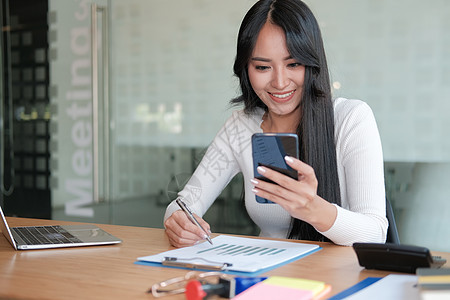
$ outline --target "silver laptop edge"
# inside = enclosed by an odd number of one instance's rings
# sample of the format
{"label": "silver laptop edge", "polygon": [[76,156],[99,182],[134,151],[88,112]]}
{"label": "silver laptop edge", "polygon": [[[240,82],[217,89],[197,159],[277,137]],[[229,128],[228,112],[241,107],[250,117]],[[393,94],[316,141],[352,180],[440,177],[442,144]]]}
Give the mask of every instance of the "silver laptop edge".
{"label": "silver laptop edge", "polygon": [[[62,225],[60,226],[72,234],[77,237],[83,242],[79,243],[50,244],[27,245],[18,234],[13,231],[14,227],[10,228],[7,222],[2,209],[0,205],[1,220],[0,225],[3,234],[16,250],[48,249],[57,248],[76,247],[87,246],[108,245],[121,243],[121,240],[98,227],[94,225]],[[90,233],[87,236],[82,234],[88,232]]]}
{"label": "silver laptop edge", "polygon": [[5,236],[14,248],[15,249],[17,250],[18,249],[14,239],[8,225],[2,209],[0,205],[0,208],[1,220],[0,224],[3,235]]}

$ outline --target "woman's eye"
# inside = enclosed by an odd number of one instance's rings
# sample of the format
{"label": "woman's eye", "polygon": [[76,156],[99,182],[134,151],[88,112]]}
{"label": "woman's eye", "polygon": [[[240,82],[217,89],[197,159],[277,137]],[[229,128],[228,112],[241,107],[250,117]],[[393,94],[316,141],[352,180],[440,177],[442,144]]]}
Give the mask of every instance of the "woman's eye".
{"label": "woman's eye", "polygon": [[287,65],[289,66],[287,67],[294,68],[301,66],[301,64],[299,63],[292,63]]}
{"label": "woman's eye", "polygon": [[263,71],[268,69],[271,67],[265,66],[255,66],[255,69],[258,70]]}

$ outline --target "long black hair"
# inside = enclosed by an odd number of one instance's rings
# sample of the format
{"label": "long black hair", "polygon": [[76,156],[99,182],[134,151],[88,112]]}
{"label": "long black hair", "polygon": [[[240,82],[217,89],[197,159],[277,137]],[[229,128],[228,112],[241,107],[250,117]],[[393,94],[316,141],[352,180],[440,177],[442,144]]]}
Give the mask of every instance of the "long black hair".
{"label": "long black hair", "polygon": [[[248,74],[248,63],[251,57],[259,32],[265,23],[269,22],[282,28],[286,36],[287,49],[292,57],[298,62],[305,66],[305,76],[300,107],[300,121],[296,131],[299,138],[299,151],[301,160],[313,167],[318,181],[318,187],[317,194],[331,203],[341,204],[341,200],[336,158],[336,148],[334,140],[334,115],[329,76],[324,47],[319,26],[311,10],[301,0],[260,0],[248,11],[243,20],[239,31],[237,43],[237,53],[234,65],[234,73],[239,79],[242,94],[238,97],[231,100],[232,104],[244,103],[244,112],[251,113],[257,106],[267,110],[267,106],[258,98],[251,85]],[[324,236],[317,232],[310,224],[292,217],[288,238],[321,241],[327,240]]]}

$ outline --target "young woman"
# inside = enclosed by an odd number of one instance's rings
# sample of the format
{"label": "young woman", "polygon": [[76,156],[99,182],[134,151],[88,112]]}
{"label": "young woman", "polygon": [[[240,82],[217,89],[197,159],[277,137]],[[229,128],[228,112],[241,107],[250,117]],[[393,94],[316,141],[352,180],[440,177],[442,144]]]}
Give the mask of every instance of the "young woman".
{"label": "young woman", "polygon": [[[239,79],[242,95],[231,102],[244,104],[244,109],[233,113],[216,136],[189,182],[180,194],[195,213],[198,220],[205,229],[210,230],[210,226],[201,217],[232,178],[239,172],[243,172],[245,189],[245,206],[251,218],[261,229],[260,236],[324,241],[328,240],[341,245],[351,245],[355,242],[385,242],[388,224],[385,213],[385,197],[383,163],[381,143],[376,123],[371,109],[363,101],[340,98],[332,100],[329,77],[321,33],[315,17],[307,6],[299,0],[260,0],[250,9],[244,18],[239,31],[234,72]],[[295,133],[299,136],[300,160],[290,157],[285,158],[288,165],[297,170],[299,179],[295,180],[275,171],[261,167],[257,170],[275,184],[254,179],[252,162],[251,135],[258,132],[284,132]],[[177,247],[192,245],[204,239],[206,235],[189,220],[173,201],[167,208],[164,223],[170,242]],[[256,202],[255,194],[276,203],[264,204]]]}

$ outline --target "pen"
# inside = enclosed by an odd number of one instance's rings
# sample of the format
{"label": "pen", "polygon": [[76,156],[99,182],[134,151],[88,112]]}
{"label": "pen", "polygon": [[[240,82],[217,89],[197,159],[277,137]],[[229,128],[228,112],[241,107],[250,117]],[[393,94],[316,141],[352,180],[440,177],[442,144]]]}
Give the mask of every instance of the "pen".
{"label": "pen", "polygon": [[185,213],[187,216],[191,221],[193,223],[198,227],[205,232],[207,241],[212,245],[213,244],[211,239],[210,239],[209,235],[206,231],[199,223],[196,219],[187,205],[183,202],[179,196],[175,201]]}

